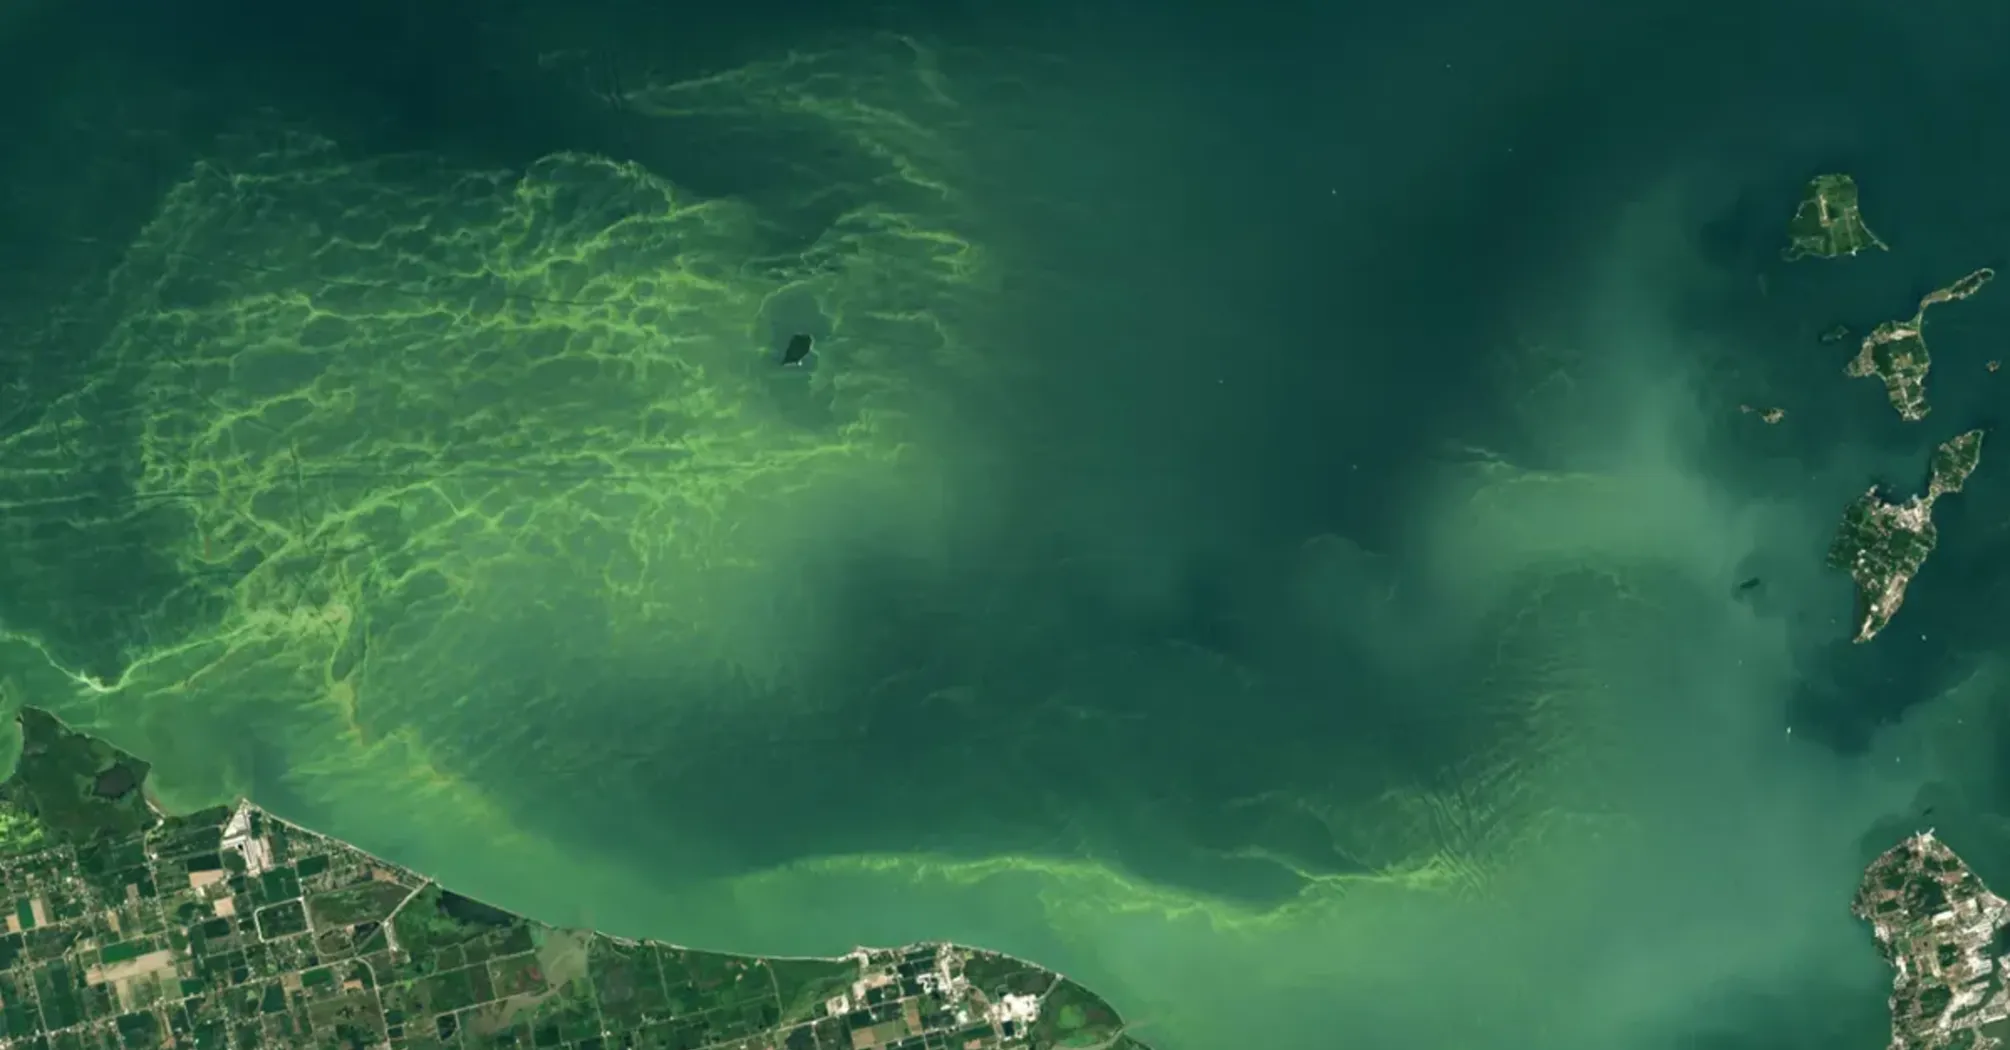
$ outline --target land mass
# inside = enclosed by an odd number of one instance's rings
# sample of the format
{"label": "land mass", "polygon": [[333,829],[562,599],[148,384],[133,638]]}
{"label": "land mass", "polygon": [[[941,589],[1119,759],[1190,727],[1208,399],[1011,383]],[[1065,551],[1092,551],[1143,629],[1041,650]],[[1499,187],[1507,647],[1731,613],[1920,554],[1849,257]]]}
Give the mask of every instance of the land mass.
{"label": "land mass", "polygon": [[2010,1029],[2010,995],[2006,995],[2002,971],[2010,952],[2010,903],[1993,894],[1950,848],[1926,831],[1908,838],[1870,864],[1853,904],[1852,913],[1871,924],[1880,952],[1895,971],[1889,1004],[1892,1029],[1891,1050],[1992,1050]]}
{"label": "land mass", "polygon": [[1807,257],[1831,258],[1852,256],[1869,248],[1884,250],[1888,247],[1869,230],[1860,212],[1858,187],[1851,176],[1844,174],[1823,174],[1810,180],[1788,226],[1789,244],[1781,253],[1788,262]]}
{"label": "land mass", "polygon": [[1978,428],[1956,436],[1935,449],[1927,491],[1898,504],[1887,500],[1875,484],[1848,507],[1828,556],[1829,565],[1849,571],[1858,588],[1856,643],[1867,642],[1886,626],[1902,605],[1907,587],[1937,544],[1937,532],[1930,516],[1935,502],[1945,494],[1959,492],[1978,464],[1983,434]]}
{"label": "land mass", "polygon": [[1890,402],[1904,420],[1917,422],[1930,412],[1923,388],[1932,361],[1923,334],[1926,310],[1935,304],[1961,300],[1974,294],[1995,277],[1993,269],[1983,268],[1970,273],[1949,286],[1933,291],[1920,300],[1915,314],[1908,320],[1882,322],[1862,340],[1858,353],[1846,366],[1844,373],[1852,377],[1878,376],[1885,384]]}
{"label": "land mass", "polygon": [[452,892],[423,876],[278,818],[247,801],[181,816],[160,813],[145,793],[148,764],[35,709],[21,710],[22,756],[0,793],[0,1041],[35,1050],[750,1050],[1144,1050],[1108,1003],[1069,978],[1002,954],[942,943],[854,951],[840,958],[764,958],[703,952],[538,923]]}

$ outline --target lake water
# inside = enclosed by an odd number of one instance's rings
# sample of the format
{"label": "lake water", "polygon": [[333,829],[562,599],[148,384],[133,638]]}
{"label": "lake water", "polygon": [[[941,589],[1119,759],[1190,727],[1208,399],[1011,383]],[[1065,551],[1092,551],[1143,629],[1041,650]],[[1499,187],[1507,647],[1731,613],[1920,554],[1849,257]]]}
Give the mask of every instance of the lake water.
{"label": "lake water", "polygon": [[[1967,492],[1940,505],[1941,545],[1884,636],[1851,646],[1849,582],[1820,564],[1842,506],[1873,482],[1915,490],[1935,442],[1994,419],[2010,305],[1996,288],[1932,314],[1931,417],[1906,425],[1818,333],[1908,316],[1920,295],[2003,257],[2010,212],[1997,188],[2009,13],[1979,5],[1123,6],[742,7],[706,21],[623,5],[453,4],[280,14],[220,1],[193,11],[25,4],[0,18],[10,193],[0,219],[10,284],[0,295],[0,686],[142,754],[177,805],[238,794],[535,918],[725,950],[795,954],[939,937],[1025,954],[1106,993],[1156,1047],[1881,1047],[1887,972],[1846,905],[1865,862],[1925,820],[1989,876],[2010,864],[1997,783],[2007,482],[1990,444]],[[1855,173],[1889,253],[1784,264],[1783,227],[1808,176]],[[815,369],[779,369],[774,356],[795,332],[816,336]]]}

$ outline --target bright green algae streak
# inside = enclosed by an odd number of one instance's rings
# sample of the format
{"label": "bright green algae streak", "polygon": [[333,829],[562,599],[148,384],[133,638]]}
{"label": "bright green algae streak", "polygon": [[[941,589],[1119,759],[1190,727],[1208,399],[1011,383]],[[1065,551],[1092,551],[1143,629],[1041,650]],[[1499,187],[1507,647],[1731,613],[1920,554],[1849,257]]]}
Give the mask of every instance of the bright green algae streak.
{"label": "bright green algae streak", "polygon": [[1006,956],[933,943],[826,959],[771,959],[709,953],[546,926],[459,895],[416,873],[273,817],[247,802],[177,817],[157,815],[145,801],[146,764],[31,708],[21,711],[22,755],[0,795],[12,831],[0,856],[0,886],[9,904],[0,942],[0,1037],[35,1050],[186,1047],[196,1050],[366,1050],[699,1050],[709,1047],[871,1050],[1089,1047],[1142,1050],[1107,1003],[1070,980]]}
{"label": "bright green algae streak", "polygon": [[[867,186],[818,189],[870,195],[810,242],[781,236],[748,204],[695,197],[632,165],[561,154],[514,173],[443,171],[415,158],[357,163],[311,135],[271,134],[194,173],[173,191],[111,282],[91,380],[0,437],[0,532],[14,560],[0,600],[0,687],[10,702],[42,703],[157,760],[171,800],[200,805],[257,787],[288,815],[338,815],[344,830],[385,833],[399,858],[465,864],[465,891],[561,921],[705,936],[759,905],[666,915],[666,881],[722,870],[699,833],[658,872],[621,869],[597,803],[612,796],[620,819],[660,807],[647,830],[673,841],[731,794],[638,798],[633,766],[650,756],[590,749],[628,742],[667,761],[709,749],[681,738],[747,712],[800,722],[818,711],[774,708],[820,654],[813,555],[867,541],[909,550],[940,529],[940,447],[930,392],[975,364],[959,337],[967,304],[987,279],[986,257],[928,170],[930,143],[903,126],[863,127],[849,106],[871,92],[872,68],[847,70],[838,136],[847,148],[897,151],[902,170]],[[829,926],[711,943],[795,954],[857,943],[858,915],[818,908]],[[843,368],[783,373],[761,352],[771,332],[801,327]],[[738,106],[777,84],[708,82],[668,92],[661,106]],[[792,84],[805,58],[745,74]],[[1080,1037],[1097,1016],[1086,1007],[1053,1014]],[[929,930],[936,916],[904,906],[899,922]],[[790,117],[815,101],[790,95]]]}
{"label": "bright green algae streak", "polygon": [[[1310,848],[1222,852],[1282,872],[1303,890],[1252,906],[1137,874],[1058,821],[1035,846],[974,834],[975,848],[889,843],[898,808],[821,806],[871,778],[795,778],[777,763],[745,765],[685,793],[636,772],[728,751],[705,728],[752,714],[789,733],[821,714],[775,703],[778,609],[794,615],[787,552],[827,538],[828,510],[901,495],[928,448],[902,384],[916,358],[884,370],[855,358],[815,376],[850,397],[817,418],[755,372],[755,326],[709,313],[811,301],[841,324],[954,333],[954,320],[916,272],[982,273],[982,253],[948,227],[904,216],[853,216],[812,267],[734,268],[665,247],[624,270],[593,222],[564,220],[603,203],[602,225],[690,219],[689,209],[628,206],[651,182],[581,158],[562,158],[487,196],[435,192],[420,205],[317,162],[291,185],[285,165],[242,167],[206,187],[228,206],[244,194],[270,226],[291,201],[327,204],[356,230],[301,272],[283,248],[220,235],[196,186],[157,242],[273,268],[240,276],[143,249],[123,286],[143,306],[109,348],[167,424],[124,446],[149,486],[119,508],[170,526],[165,592],[198,595],[213,618],[194,631],[99,630],[86,616],[12,646],[56,645],[59,668],[100,675],[82,682],[24,654],[20,696],[55,704],[171,769],[181,798],[209,798],[254,780],[276,811],[345,833],[475,893],[546,918],[769,952],[778,944],[846,946],[859,928],[931,930],[1057,962],[1188,1046],[1307,1045],[1251,1033],[1252,1022],[1292,1004],[1398,1002],[1468,961],[1487,972],[1449,980],[1534,1005],[1591,953],[1528,954],[1547,942],[1502,917],[1547,913],[1496,887],[1503,871],[1576,891],[1620,880],[1571,881],[1579,861],[1623,854],[1604,808],[1611,777],[1593,769],[1610,680],[1695,636],[1685,577],[1658,559],[1706,531],[1676,515],[1628,517],[1662,496],[1619,480],[1476,465],[1473,533],[1441,549],[1529,574],[1505,592],[1457,691],[1475,744],[1443,778],[1389,776],[1386,740],[1317,738],[1333,777],[1246,798],[1270,843],[1310,843],[1370,874],[1340,876]],[[664,884],[712,862],[703,834],[681,835],[692,812],[737,817],[773,777],[834,832],[764,871],[758,858],[699,890]],[[1052,783],[1123,778],[1124,739],[1060,718],[1037,738]],[[293,380],[271,365],[344,323],[359,354],[396,350],[394,382]],[[682,443],[719,453],[714,471],[595,464],[634,446],[661,451],[636,404],[695,404]],[[685,338],[684,327],[622,323],[630,310],[686,318],[675,294],[636,303],[573,284],[589,272],[603,284],[692,278],[690,355],[659,353],[651,338]],[[976,682],[898,712],[938,738],[1000,696]],[[1234,667],[1188,655],[1166,676],[1205,681],[1237,719],[1265,715]],[[652,681],[646,673],[713,646],[751,685],[718,690],[715,677]],[[671,841],[627,885],[604,873],[634,837],[667,825]],[[348,509],[381,491],[413,506],[410,535],[379,505],[381,533],[351,534]],[[496,425],[494,404],[450,389],[460,381],[503,385],[530,418],[524,433]],[[667,488],[703,495],[625,531],[610,490],[651,512]],[[406,582],[429,605],[409,615],[347,599]],[[458,348],[400,331],[456,332],[463,301],[486,338]],[[390,409],[402,397],[442,418],[418,443]],[[794,473],[761,452],[787,439],[827,458]],[[367,297],[370,309],[323,321],[320,278],[345,275],[325,303]],[[53,454],[85,433],[82,412],[36,434]],[[57,581],[22,604],[89,610]],[[896,344],[819,337],[836,361]],[[522,245],[470,242],[500,212]],[[1504,952],[1432,952],[1453,930]],[[1461,1017],[1493,1030],[1502,1004],[1462,1002]],[[743,243],[698,223],[677,230],[698,246]],[[142,346],[192,320],[191,335],[152,358]],[[780,475],[768,498],[735,500],[743,481]],[[201,302],[204,281],[243,289],[236,301]],[[893,747],[860,762],[867,773],[911,757]],[[689,556],[674,579],[630,573]],[[796,829],[745,821],[787,849]],[[554,811],[584,832],[552,845]],[[852,455],[833,455],[833,430],[859,438]],[[958,773],[985,768],[985,747],[972,747]],[[475,231],[428,242],[470,213]],[[589,412],[598,390],[628,415]],[[1020,774],[1017,788],[1032,796],[1051,782]],[[548,644],[566,659],[544,668],[533,654]],[[456,447],[451,427],[465,421],[476,440]],[[371,460],[376,433],[400,455]],[[693,714],[665,697],[731,710]],[[1112,666],[1111,682],[1151,661]],[[479,353],[477,369],[444,349]]]}

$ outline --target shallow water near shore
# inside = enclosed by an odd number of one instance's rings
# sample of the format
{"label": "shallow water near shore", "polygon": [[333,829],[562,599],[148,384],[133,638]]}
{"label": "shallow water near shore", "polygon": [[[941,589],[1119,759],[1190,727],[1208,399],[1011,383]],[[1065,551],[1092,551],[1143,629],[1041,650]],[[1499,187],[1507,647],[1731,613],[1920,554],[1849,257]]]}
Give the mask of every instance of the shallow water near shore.
{"label": "shallow water near shore", "polygon": [[[2002,61],[1974,44],[2010,28],[1996,11],[1554,5],[1549,9],[1317,10],[749,11],[688,27],[624,7],[268,16],[219,33],[42,7],[0,24],[0,46],[45,58],[11,69],[9,263],[0,372],[0,687],[153,761],[165,802],[188,807],[237,795],[534,918],[736,952],[811,954],[936,937],[1028,956],[1095,987],[1157,1048],[1382,1046],[1881,1047],[1888,973],[1847,906],[1865,862],[1925,818],[1983,873],[2007,870],[1994,762],[2003,630],[1993,608],[2010,487],[1988,443],[1969,489],[1937,510],[1941,543],[1885,636],[1851,646],[1849,581],[1821,564],[1843,506],[1873,482],[1916,491],[1933,444],[1993,418],[2010,303],[1995,287],[1932,316],[1931,416],[1908,425],[1819,333],[1909,316],[1921,293],[2002,258],[2010,214],[1991,194]],[[1807,177],[1848,170],[1887,253],[1783,263],[1784,225]],[[780,375],[772,355],[797,330],[815,335],[819,368]]]}

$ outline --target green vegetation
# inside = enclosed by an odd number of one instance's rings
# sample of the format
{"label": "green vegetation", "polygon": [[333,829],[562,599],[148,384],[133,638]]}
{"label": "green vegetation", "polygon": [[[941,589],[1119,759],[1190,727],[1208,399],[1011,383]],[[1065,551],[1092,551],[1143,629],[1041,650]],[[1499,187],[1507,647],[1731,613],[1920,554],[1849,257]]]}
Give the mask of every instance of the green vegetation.
{"label": "green vegetation", "polygon": [[[731,705],[739,692],[775,697],[822,648],[831,603],[800,601],[807,563],[831,564],[840,534],[907,551],[962,509],[943,499],[955,426],[942,423],[943,378],[981,380],[1001,358],[966,336],[989,312],[971,295],[996,277],[941,117],[966,120],[915,41],[886,40],[857,53],[798,54],[684,85],[631,85],[630,118],[773,125],[796,160],[759,149],[777,173],[809,164],[802,196],[708,197],[635,164],[571,153],[484,171],[408,156],[373,159],[293,125],[240,128],[170,188],[111,276],[80,291],[94,324],[15,334],[71,362],[27,403],[9,394],[1,449],[0,675],[78,723],[104,727],[160,764],[169,805],[212,804],[283,768],[295,797],[313,804],[376,797],[413,823],[394,840],[448,864],[454,838],[547,843],[590,828],[650,788],[568,727],[654,722],[629,738],[639,749],[689,737],[623,692],[647,675]],[[815,332],[820,369],[779,371],[769,354],[790,329]],[[390,946],[391,930],[359,926],[315,937],[365,953]],[[569,814],[551,784],[611,802]]]}
{"label": "green vegetation", "polygon": [[11,802],[0,802],[0,852],[11,853],[40,848],[46,841],[44,826],[31,812]]}
{"label": "green vegetation", "polygon": [[[1877,858],[1868,868],[1853,905],[1852,912],[1872,925],[1876,943],[1893,972],[1890,1007],[1893,1046],[1922,1048],[1973,1044],[1956,1036],[1956,1032],[1999,1027],[2010,1013],[1998,964],[2007,925],[2004,906],[1953,851],[1928,832],[1911,836]],[[1970,959],[1988,959],[1981,967],[1967,964]],[[1963,1004],[1958,1011],[1948,1012],[1957,999]]]}
{"label": "green vegetation", "polygon": [[965,964],[965,975],[977,989],[993,997],[1001,997],[1008,994],[1025,995],[1045,995],[1054,983],[1054,975],[1010,956],[991,953],[975,953]]}
{"label": "green vegetation", "polygon": [[[14,776],[0,787],[0,844],[30,849],[49,841],[78,847],[98,838],[134,835],[155,821],[137,786],[145,777],[147,765],[91,737],[70,732],[45,712],[28,708],[20,713],[24,747]],[[119,791],[100,791],[101,787],[117,787]]]}
{"label": "green vegetation", "polygon": [[1925,396],[1925,383],[1933,359],[1923,335],[1929,308],[1937,304],[1969,298],[1992,280],[1995,272],[1985,267],[1968,274],[1951,285],[1935,290],[1921,299],[1913,316],[1905,320],[1881,322],[1862,342],[1856,356],[1845,366],[1845,374],[1852,377],[1877,377],[1885,384],[1889,402],[1904,420],[1916,423],[1931,412]]}
{"label": "green vegetation", "polygon": [[317,927],[349,926],[367,922],[379,922],[390,916],[394,909],[412,895],[413,888],[399,883],[373,880],[307,897],[307,905]]}
{"label": "green vegetation", "polygon": [[1043,997],[1040,1017],[1033,1026],[1035,1041],[1062,1047],[1095,1047],[1105,1045],[1121,1031],[1122,1021],[1107,1004],[1075,982],[1062,979]]}
{"label": "green vegetation", "polygon": [[1978,464],[1983,432],[1975,429],[1942,443],[1934,454],[1927,492],[1902,503],[1890,502],[1873,486],[1847,508],[1826,558],[1830,567],[1849,572],[1857,585],[1858,599],[1856,642],[1866,642],[1887,626],[1902,604],[1907,587],[1937,545],[1937,531],[1932,520],[1932,508],[1942,495],[1959,491]]}
{"label": "green vegetation", "polygon": [[[1856,643],[1868,642],[1886,627],[1902,605],[1907,588],[1938,542],[1930,511],[1940,495],[1960,490],[1979,463],[1982,430],[1970,430],[1940,445],[1933,456],[1927,492],[1904,503],[1888,502],[1874,485],[1847,508],[1828,554],[1829,565],[1850,572],[1857,586]],[[1994,270],[1981,267],[1921,298],[1911,318],[1882,322],[1867,335],[1843,371],[1850,377],[1877,377],[1885,386],[1888,400],[1903,420],[1914,423],[1930,414],[1924,386],[1933,361],[1923,333],[1929,308],[1973,296],[1995,278]],[[1823,174],[1811,179],[1789,225],[1789,243],[1784,258],[1852,256],[1869,247],[1886,248],[1862,221],[1857,184],[1846,174]],[[1821,334],[1823,344],[1848,338],[1848,328],[1838,325]]]}
{"label": "green vegetation", "polygon": [[1886,245],[1873,234],[1865,224],[1860,211],[1858,187],[1851,176],[1844,174],[1823,174],[1810,180],[1788,226],[1789,245],[1781,253],[1788,262],[1807,257],[1828,258],[1849,257],[1869,248],[1885,249]]}
{"label": "green vegetation", "polygon": [[1932,459],[1929,489],[1933,494],[1960,492],[1968,478],[1978,466],[1984,432],[1978,429],[1964,433],[1940,445],[1936,450]]}
{"label": "green vegetation", "polygon": [[[781,1004],[784,1020],[812,1016],[817,1005],[845,990],[854,978],[854,968],[842,962],[818,959],[772,959],[766,964],[776,987],[777,1000]],[[974,955],[965,965],[965,973],[968,978]]]}
{"label": "green vegetation", "polygon": [[1915,875],[1906,881],[1902,894],[1902,900],[1907,911],[1916,915],[1929,916],[1946,908],[1947,899],[1944,891],[1937,880],[1927,875]]}
{"label": "green vegetation", "polygon": [[[774,960],[701,952],[547,927],[447,890],[420,877],[242,804],[172,819],[134,810],[146,765],[37,711],[22,714],[23,757],[0,796],[50,831],[48,846],[0,861],[16,931],[0,935],[0,1036],[58,1050],[156,1050],[185,1042],[196,1050],[365,1050],[606,1050],[611,1045],[660,1050],[743,1045],[805,1050],[836,1047],[912,1050],[946,1046],[1048,1050],[1110,1043],[1122,1024],[1109,1005],[1071,980],[1001,956],[932,943],[831,959]],[[1002,994],[1019,987],[1040,998],[1031,1024],[1001,1010]],[[107,770],[133,776],[104,790]]]}

